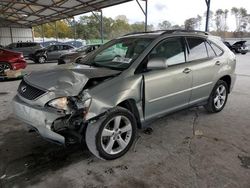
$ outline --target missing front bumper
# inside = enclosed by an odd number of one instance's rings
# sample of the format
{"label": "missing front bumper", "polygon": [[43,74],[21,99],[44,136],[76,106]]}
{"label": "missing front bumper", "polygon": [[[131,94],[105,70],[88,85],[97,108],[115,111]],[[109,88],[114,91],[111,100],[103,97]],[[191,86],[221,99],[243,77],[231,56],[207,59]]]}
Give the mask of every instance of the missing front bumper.
{"label": "missing front bumper", "polygon": [[65,138],[61,135],[52,131],[51,128],[52,125],[55,120],[64,116],[64,115],[54,113],[44,110],[44,108],[31,106],[21,100],[20,100],[18,96],[16,96],[13,100],[13,110],[16,117],[26,123],[31,128],[37,131],[40,135],[46,139],[59,144],[65,144]]}

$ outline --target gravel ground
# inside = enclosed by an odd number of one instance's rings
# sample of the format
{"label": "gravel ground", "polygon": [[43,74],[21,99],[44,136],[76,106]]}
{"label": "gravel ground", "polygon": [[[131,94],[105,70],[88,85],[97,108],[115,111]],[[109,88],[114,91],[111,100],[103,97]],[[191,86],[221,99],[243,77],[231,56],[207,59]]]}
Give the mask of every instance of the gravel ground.
{"label": "gravel ground", "polygon": [[[237,55],[237,82],[224,110],[217,114],[208,114],[202,107],[185,110],[160,119],[151,124],[152,131],[140,131],[137,140],[129,152],[122,158],[112,161],[102,161],[92,156],[86,148],[79,146],[74,146],[70,148],[66,148],[55,145],[44,140],[35,133],[28,133],[21,122],[15,119],[11,111],[11,100],[15,93],[20,80],[4,82],[0,82],[0,187],[71,187],[134,187],[138,188],[143,187],[212,187],[250,187],[250,84],[250,53],[246,55]],[[56,64],[48,63],[43,65],[29,64],[27,71],[50,68]]]}

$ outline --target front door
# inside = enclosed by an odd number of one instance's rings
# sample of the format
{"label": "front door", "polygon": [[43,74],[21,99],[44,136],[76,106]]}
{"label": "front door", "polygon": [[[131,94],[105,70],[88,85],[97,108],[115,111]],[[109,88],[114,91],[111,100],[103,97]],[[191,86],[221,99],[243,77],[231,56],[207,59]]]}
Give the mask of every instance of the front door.
{"label": "front door", "polygon": [[169,38],[159,43],[151,52],[148,56],[149,59],[154,58],[164,58],[167,66],[166,70],[156,70],[148,71],[144,73],[145,89],[145,121],[155,117],[160,116],[165,114],[188,106],[191,94],[192,82],[192,71],[189,69],[188,64],[185,59],[185,47],[183,38],[179,37]]}

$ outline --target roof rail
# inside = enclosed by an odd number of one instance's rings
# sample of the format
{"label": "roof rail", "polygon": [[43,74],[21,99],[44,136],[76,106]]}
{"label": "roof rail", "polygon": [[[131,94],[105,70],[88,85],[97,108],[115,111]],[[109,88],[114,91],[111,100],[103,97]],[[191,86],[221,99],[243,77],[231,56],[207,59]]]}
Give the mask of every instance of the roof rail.
{"label": "roof rail", "polygon": [[173,30],[164,30],[166,31],[161,34],[168,34],[181,32],[179,33],[196,33],[199,34],[197,33],[202,34],[209,35],[209,33],[204,31],[196,30],[188,30],[180,29],[177,29]]}
{"label": "roof rail", "polygon": [[160,32],[164,32],[167,30],[157,30],[153,31],[148,31],[134,32],[128,33],[122,36],[126,36],[136,34],[142,34],[146,33],[144,34],[149,33],[155,33]]}
{"label": "roof rail", "polygon": [[198,33],[202,34],[209,35],[209,33],[204,31],[194,30],[190,30],[178,29],[175,29],[171,30],[160,30],[150,31],[134,32],[128,33],[122,36],[126,36],[135,34],[139,34],[154,33],[160,33],[161,35],[166,34],[179,33],[177,32],[184,33],[195,33],[199,34]]}

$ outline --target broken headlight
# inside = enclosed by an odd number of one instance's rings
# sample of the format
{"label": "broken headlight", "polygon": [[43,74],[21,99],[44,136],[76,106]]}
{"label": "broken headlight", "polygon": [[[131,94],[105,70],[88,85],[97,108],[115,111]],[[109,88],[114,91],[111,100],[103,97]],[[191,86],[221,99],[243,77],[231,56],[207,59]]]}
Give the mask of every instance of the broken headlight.
{"label": "broken headlight", "polygon": [[92,100],[91,96],[89,95],[87,91],[89,90],[84,90],[82,94],[79,97],[80,101],[77,101],[76,104],[78,109],[82,109],[83,111],[83,115],[85,116],[87,114],[91,104]]}
{"label": "broken headlight", "polygon": [[68,110],[68,101],[67,97],[63,97],[55,99],[54,99],[49,102],[48,105],[49,106],[57,109],[64,110]]}

